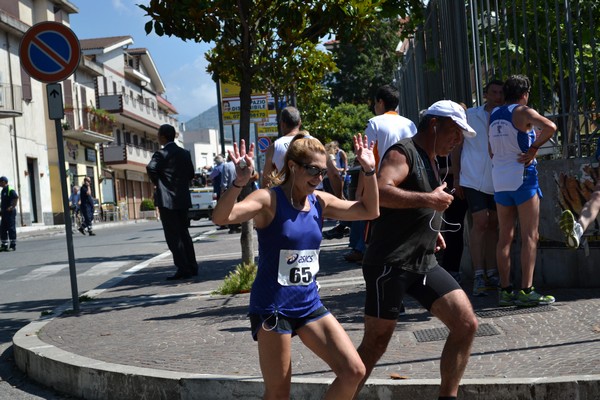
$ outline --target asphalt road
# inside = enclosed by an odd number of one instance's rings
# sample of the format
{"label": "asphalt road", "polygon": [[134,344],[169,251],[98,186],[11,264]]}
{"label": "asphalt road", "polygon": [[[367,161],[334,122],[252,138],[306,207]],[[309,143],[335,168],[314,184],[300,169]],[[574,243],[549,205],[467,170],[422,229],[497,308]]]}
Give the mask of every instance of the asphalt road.
{"label": "asphalt road", "polygon": [[[0,252],[0,400],[22,400],[45,399],[57,400],[72,399],[74,397],[65,396],[31,382],[14,365],[11,345],[12,336],[22,327],[59,306],[72,303],[70,278],[66,236],[64,232],[51,232],[22,235],[18,238],[17,252]],[[95,237],[83,236],[77,232],[72,236],[76,262],[78,294],[84,293],[119,275],[130,268],[168,250],[160,222],[154,221],[145,221],[140,223],[97,227]],[[193,221],[189,232],[194,236],[215,228],[212,222],[205,220]]]}

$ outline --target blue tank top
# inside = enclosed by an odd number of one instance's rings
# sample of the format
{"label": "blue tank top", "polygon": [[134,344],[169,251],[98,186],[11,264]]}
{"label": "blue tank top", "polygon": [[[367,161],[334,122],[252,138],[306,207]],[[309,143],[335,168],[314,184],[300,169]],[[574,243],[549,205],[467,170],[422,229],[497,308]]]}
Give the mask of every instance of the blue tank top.
{"label": "blue tank top", "polygon": [[294,208],[280,187],[275,187],[276,201],[276,210],[274,218],[268,227],[257,229],[259,245],[259,258],[257,275],[252,287],[249,313],[264,314],[279,313],[291,318],[303,318],[322,306],[314,278],[319,268],[318,256],[322,235],[322,211],[319,201],[313,193],[307,197],[311,208],[307,211],[299,211]]}
{"label": "blue tank top", "polygon": [[517,160],[520,154],[527,152],[536,137],[534,131],[524,132],[516,128],[512,122],[512,114],[519,104],[510,104],[512,105],[498,107],[493,110],[490,117],[489,134],[489,143],[493,154],[492,163],[492,175],[495,192],[538,189],[537,163],[535,159],[527,168]]}

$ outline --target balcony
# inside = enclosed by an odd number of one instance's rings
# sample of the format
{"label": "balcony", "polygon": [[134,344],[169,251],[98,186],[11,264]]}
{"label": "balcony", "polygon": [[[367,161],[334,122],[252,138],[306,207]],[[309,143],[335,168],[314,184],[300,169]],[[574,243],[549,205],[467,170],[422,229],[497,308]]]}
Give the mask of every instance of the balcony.
{"label": "balcony", "polygon": [[162,110],[148,105],[140,98],[135,98],[128,95],[118,94],[112,95],[103,95],[99,96],[99,108],[104,109],[112,113],[118,113],[141,125],[136,128],[141,129],[145,129],[149,128],[156,129],[163,124],[170,124],[177,127],[177,120],[166,113]]}
{"label": "balcony", "polygon": [[14,117],[22,115],[22,93],[21,86],[16,85],[12,85],[0,84],[0,118],[7,118]]}
{"label": "balcony", "polygon": [[110,166],[114,169],[124,169],[137,171],[145,173],[146,171],[146,166],[150,161],[154,151],[129,144],[111,144],[101,146],[101,157],[106,166]]}
{"label": "balcony", "polygon": [[67,137],[90,143],[104,143],[113,141],[113,135],[114,117],[104,110],[87,107],[83,109],[75,109],[69,105],[65,105],[65,118],[63,125],[64,136]]}

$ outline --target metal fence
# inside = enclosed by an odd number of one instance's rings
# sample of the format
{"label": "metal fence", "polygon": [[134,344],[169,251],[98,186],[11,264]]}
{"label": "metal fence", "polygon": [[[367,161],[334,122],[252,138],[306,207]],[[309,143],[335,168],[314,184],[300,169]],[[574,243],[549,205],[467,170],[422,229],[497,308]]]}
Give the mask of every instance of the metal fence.
{"label": "metal fence", "polygon": [[465,103],[468,107],[484,103],[482,86],[493,78],[503,79],[513,74],[525,74],[531,80],[533,88],[530,105],[554,121],[559,129],[554,138],[554,157],[585,157],[594,153],[599,136],[599,120],[600,85],[598,75],[600,42],[600,5],[594,0],[432,0],[428,3],[425,22],[412,38],[404,43],[404,55],[396,77],[402,96],[400,113],[416,121],[420,110],[440,99],[449,99]]}

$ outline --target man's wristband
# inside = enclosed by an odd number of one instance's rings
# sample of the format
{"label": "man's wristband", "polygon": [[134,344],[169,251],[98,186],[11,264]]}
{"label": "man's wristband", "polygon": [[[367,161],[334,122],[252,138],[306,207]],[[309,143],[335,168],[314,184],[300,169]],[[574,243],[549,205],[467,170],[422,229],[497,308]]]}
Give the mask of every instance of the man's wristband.
{"label": "man's wristband", "polygon": [[369,171],[365,171],[364,168],[361,167],[361,169],[365,176],[371,176],[375,174],[376,170],[374,169],[373,169]]}
{"label": "man's wristband", "polygon": [[530,145],[530,148],[532,148],[536,150],[537,151],[538,151],[540,147],[538,146]]}
{"label": "man's wristband", "polygon": [[236,185],[235,180],[232,182],[232,186],[236,188],[242,189],[244,187],[242,186]]}

